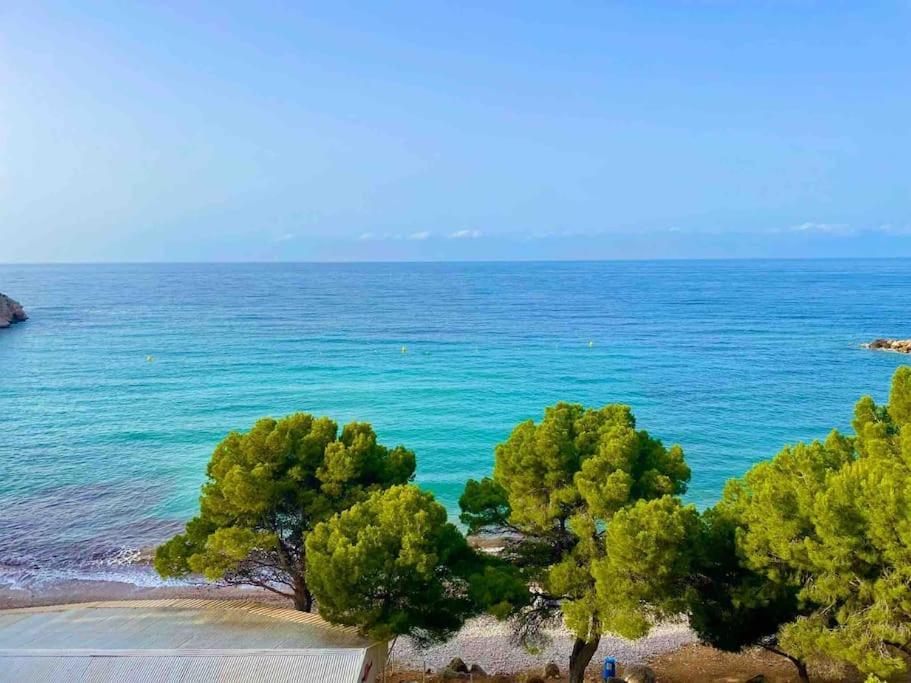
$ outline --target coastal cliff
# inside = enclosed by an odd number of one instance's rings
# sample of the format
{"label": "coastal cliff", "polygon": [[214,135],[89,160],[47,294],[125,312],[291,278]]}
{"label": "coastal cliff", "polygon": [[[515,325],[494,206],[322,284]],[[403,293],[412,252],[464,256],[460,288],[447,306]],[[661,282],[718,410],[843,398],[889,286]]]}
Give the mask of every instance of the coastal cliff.
{"label": "coastal cliff", "polygon": [[902,353],[911,353],[911,339],[877,339],[864,345],[865,348],[876,350],[892,351]]}
{"label": "coastal cliff", "polygon": [[0,328],[4,328],[8,327],[13,323],[25,321],[28,317],[21,305],[16,301],[0,293]]}

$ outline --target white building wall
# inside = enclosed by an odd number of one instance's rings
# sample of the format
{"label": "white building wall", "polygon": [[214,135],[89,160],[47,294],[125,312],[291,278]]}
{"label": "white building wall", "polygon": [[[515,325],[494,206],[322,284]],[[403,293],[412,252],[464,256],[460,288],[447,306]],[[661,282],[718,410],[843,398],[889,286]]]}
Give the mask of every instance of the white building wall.
{"label": "white building wall", "polygon": [[385,665],[388,649],[388,645],[385,641],[374,645],[367,649],[365,654],[362,675],[359,683],[376,683],[382,680],[382,672]]}

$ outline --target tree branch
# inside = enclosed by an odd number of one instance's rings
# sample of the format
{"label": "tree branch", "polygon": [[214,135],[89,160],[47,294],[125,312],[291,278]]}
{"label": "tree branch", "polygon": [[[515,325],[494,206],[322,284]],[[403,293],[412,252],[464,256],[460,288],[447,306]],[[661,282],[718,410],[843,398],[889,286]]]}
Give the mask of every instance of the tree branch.
{"label": "tree branch", "polygon": [[267,582],[255,579],[250,577],[246,578],[230,578],[226,577],[222,580],[229,585],[252,585],[258,587],[289,599],[293,599],[293,595],[278,589],[271,585]]}
{"label": "tree branch", "polygon": [[760,646],[773,653],[786,658],[794,664],[798,671],[801,680],[808,680],[806,677],[806,664],[802,660],[783,651],[770,643],[760,643]]}
{"label": "tree branch", "polygon": [[892,641],[887,641],[883,640],[884,644],[888,646],[896,649],[906,654],[911,655],[911,644],[907,643],[903,645]]}

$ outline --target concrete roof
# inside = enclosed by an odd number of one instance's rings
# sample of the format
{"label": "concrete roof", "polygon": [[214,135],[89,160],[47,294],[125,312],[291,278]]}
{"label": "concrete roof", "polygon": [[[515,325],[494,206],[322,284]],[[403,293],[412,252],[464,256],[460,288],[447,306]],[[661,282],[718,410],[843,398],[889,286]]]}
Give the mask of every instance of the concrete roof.
{"label": "concrete roof", "polygon": [[243,601],[173,599],[102,602],[6,610],[0,610],[0,680],[105,680],[138,681],[186,680],[360,681],[368,648],[376,644],[359,636],[355,630],[330,626],[315,615]]}

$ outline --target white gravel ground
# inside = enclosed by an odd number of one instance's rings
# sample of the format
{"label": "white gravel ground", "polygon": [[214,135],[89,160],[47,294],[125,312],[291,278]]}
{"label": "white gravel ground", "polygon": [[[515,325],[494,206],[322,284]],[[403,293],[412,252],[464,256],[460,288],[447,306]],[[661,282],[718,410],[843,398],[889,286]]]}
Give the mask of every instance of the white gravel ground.
{"label": "white gravel ground", "polygon": [[[572,636],[562,629],[551,631],[551,642],[535,655],[511,643],[509,626],[488,617],[481,617],[468,622],[456,636],[446,643],[420,651],[410,639],[399,639],[394,648],[389,666],[401,669],[424,670],[428,668],[436,671],[446,665],[455,656],[461,657],[469,666],[474,663],[480,664],[488,673],[505,672],[509,673],[536,668],[543,668],[550,661],[555,661],[565,673],[573,642]],[[598,651],[593,658],[591,666],[600,668],[600,662],[607,656],[613,657],[621,664],[642,664],[657,655],[678,649],[684,645],[697,642],[695,635],[684,623],[667,623],[655,627],[647,637],[634,641],[612,636],[603,635]]]}

